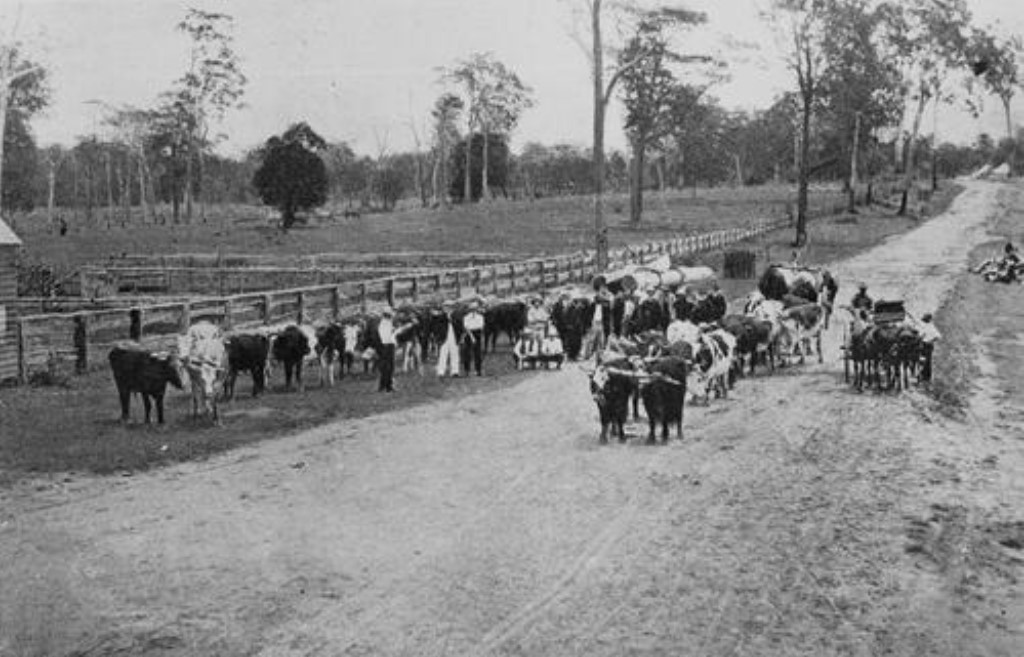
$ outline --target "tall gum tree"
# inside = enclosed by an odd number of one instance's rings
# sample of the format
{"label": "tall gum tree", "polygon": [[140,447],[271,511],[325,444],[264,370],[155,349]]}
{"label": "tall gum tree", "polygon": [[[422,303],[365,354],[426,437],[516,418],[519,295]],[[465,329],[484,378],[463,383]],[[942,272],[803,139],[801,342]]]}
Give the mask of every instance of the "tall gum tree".
{"label": "tall gum tree", "polygon": [[626,109],[625,127],[634,154],[630,190],[630,220],[633,225],[640,224],[643,208],[643,183],[645,155],[647,149],[657,144],[670,134],[674,117],[671,109],[680,83],[675,72],[680,64],[711,61],[709,56],[683,55],[674,51],[669,44],[669,31],[706,22],[706,14],[674,8],[642,13],[633,36],[619,55],[619,62],[622,67],[622,99]]}
{"label": "tall gum tree", "polygon": [[902,185],[903,189],[899,215],[915,212],[918,205],[917,166],[915,155],[924,112],[929,102],[950,101],[952,89],[960,84],[955,82],[958,72],[967,72],[968,33],[970,29],[971,15],[964,0],[900,0],[881,4],[880,10],[885,20],[884,43],[889,58],[898,66],[903,80],[905,96],[904,124],[910,126],[907,131]]}
{"label": "tall gum tree", "polygon": [[[641,56],[623,60],[619,55],[629,37],[636,33],[636,25],[644,16],[668,8],[662,3],[653,3],[606,0],[566,0],[576,17],[578,33],[574,35],[590,64],[593,105],[592,124],[593,129],[592,164],[595,247],[597,270],[605,270],[608,265],[608,232],[604,216],[604,198],[606,163],[604,143],[605,133],[605,120],[609,103],[622,76],[641,62]],[[605,32],[608,27],[612,28],[612,37]]]}
{"label": "tall gum tree", "polygon": [[810,168],[809,159],[812,117],[821,92],[822,80],[827,64],[824,41],[828,26],[826,18],[827,0],[773,0],[770,10],[764,14],[780,42],[787,67],[795,74],[800,105],[800,116],[797,173],[798,181],[794,246],[801,247],[807,243],[807,217]]}
{"label": "tall gum tree", "polygon": [[997,36],[990,30],[978,29],[971,35],[968,50],[968,58],[973,73],[981,82],[985,90],[999,99],[1003,108],[1006,125],[1006,138],[1012,142],[1009,165],[1011,176],[1015,171],[1017,146],[1013,129],[1011,113],[1011,103],[1022,82],[1020,73],[1019,62],[1024,53],[1024,39],[1019,35],[1004,37]]}
{"label": "tall gum tree", "polygon": [[[203,166],[203,150],[209,146],[211,124],[218,124],[230,109],[239,108],[247,80],[241,68],[241,61],[233,49],[233,18],[229,15],[190,8],[176,28],[191,38],[188,69],[169,94],[173,102],[181,103],[192,116],[186,137],[187,146],[185,199],[186,215],[191,221],[193,197],[193,161],[199,166],[199,190],[202,188]],[[205,212],[205,207],[201,205],[201,212]]]}

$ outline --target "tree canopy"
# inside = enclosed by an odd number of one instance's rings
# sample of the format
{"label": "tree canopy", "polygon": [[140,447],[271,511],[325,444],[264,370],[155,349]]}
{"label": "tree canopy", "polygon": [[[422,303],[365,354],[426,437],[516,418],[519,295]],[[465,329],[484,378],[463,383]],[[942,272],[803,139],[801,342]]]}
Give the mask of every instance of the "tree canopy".
{"label": "tree canopy", "polygon": [[297,219],[297,213],[323,205],[327,199],[328,184],[326,167],[318,152],[326,149],[326,143],[305,121],[291,125],[282,135],[269,138],[259,153],[260,165],[253,178],[253,185],[264,204],[277,208],[281,213],[282,228],[286,230],[293,226]]}

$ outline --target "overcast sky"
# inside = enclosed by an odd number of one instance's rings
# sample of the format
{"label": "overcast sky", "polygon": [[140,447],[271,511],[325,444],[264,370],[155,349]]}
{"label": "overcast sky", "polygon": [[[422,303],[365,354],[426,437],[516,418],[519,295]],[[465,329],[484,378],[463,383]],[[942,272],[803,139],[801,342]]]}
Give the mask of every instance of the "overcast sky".
{"label": "overcast sky", "polygon": [[[22,15],[17,33],[35,57],[49,66],[54,94],[51,108],[33,124],[40,143],[72,143],[75,137],[101,130],[102,110],[91,101],[147,107],[185,70],[189,43],[174,27],[190,5],[234,15],[236,47],[249,82],[245,96],[246,108],[231,112],[219,130],[229,135],[221,150],[235,155],[302,119],[330,140],[346,140],[361,154],[412,149],[411,121],[423,135],[431,103],[442,91],[437,70],[473,53],[489,51],[514,69],[534,91],[536,106],[525,114],[513,140],[514,149],[529,141],[590,145],[592,105],[587,58],[574,36],[583,25],[571,10],[580,0],[200,0],[189,2],[161,0],[0,0],[1,35],[7,36],[19,3]],[[678,4],[706,11],[711,21],[690,39],[693,51],[710,52],[729,60],[731,79],[714,90],[728,108],[766,108],[775,96],[794,85],[775,52],[773,39],[758,19],[757,10],[766,0],[683,0]],[[950,108],[939,111],[939,140],[970,141],[981,131],[1001,136],[1005,128],[998,102],[990,100],[980,121]],[[995,23],[1002,32],[1024,33],[1024,4],[1015,0],[968,0],[980,24]],[[617,100],[607,123],[608,147],[625,147]],[[1024,92],[1015,101],[1014,121],[1024,123]],[[757,49],[735,47],[736,41],[757,44]]]}

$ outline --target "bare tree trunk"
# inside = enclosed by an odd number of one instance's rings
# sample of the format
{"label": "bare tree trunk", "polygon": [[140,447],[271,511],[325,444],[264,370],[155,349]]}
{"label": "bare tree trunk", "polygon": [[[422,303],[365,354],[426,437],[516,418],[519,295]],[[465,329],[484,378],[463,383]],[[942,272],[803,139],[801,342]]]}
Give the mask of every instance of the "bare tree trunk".
{"label": "bare tree trunk", "polygon": [[800,135],[798,187],[796,225],[796,238],[793,246],[801,247],[805,245],[807,240],[807,222],[809,175],[809,161],[810,122],[813,98],[810,94],[805,93],[803,100],[803,109]]}
{"label": "bare tree trunk", "polygon": [[1014,176],[1017,145],[1013,133],[1010,105],[1012,98],[1005,94],[1001,96],[1006,121],[1007,137],[1012,143],[1008,164],[1010,177]]}
{"label": "bare tree trunk", "polygon": [[486,200],[490,200],[488,173],[489,145],[489,127],[484,123],[481,130],[483,138],[482,148],[481,199]]}
{"label": "bare tree trunk", "polygon": [[601,0],[591,0],[593,88],[594,99],[593,122],[593,154],[594,218],[595,231],[596,267],[597,271],[604,271],[608,266],[608,237],[603,214],[603,198],[605,167],[604,140],[604,127],[606,104],[603,77],[603,49],[601,31]]}
{"label": "bare tree trunk", "polygon": [[114,207],[112,183],[112,167],[109,149],[104,152],[105,158],[106,189],[107,193],[107,224],[109,228],[114,216]]}
{"label": "bare tree trunk", "polygon": [[152,215],[147,207],[146,182],[146,168],[144,151],[141,145],[138,148],[138,175],[140,202],[140,206],[142,218],[142,224],[146,224],[149,219]]}
{"label": "bare tree trunk", "polygon": [[858,111],[855,115],[853,138],[851,149],[850,171],[848,179],[849,192],[848,205],[847,209],[849,213],[856,213],[856,190],[859,183],[858,176],[858,157],[860,133],[860,124],[861,116]]}
{"label": "bare tree trunk", "polygon": [[193,204],[192,187],[193,169],[192,146],[190,141],[186,154],[186,166],[184,190],[185,218],[187,224],[191,224],[193,216]]}
{"label": "bare tree trunk", "polygon": [[643,209],[643,200],[642,195],[643,191],[644,153],[643,140],[641,136],[637,136],[634,140],[632,146],[633,153],[631,173],[630,198],[630,221],[632,225],[637,226],[641,220]]}
{"label": "bare tree trunk", "polygon": [[736,152],[734,155],[735,170],[736,176],[737,186],[741,187],[744,186],[744,181],[742,168],[740,155]]}
{"label": "bare tree trunk", "polygon": [[48,161],[48,183],[47,220],[51,230],[55,227],[54,221],[55,199],[55,189],[56,173],[57,163],[51,157]]}
{"label": "bare tree trunk", "polygon": [[915,160],[915,152],[918,134],[921,120],[927,100],[926,94],[920,92],[910,134],[907,141],[906,162],[904,176],[904,188],[898,215],[905,216],[911,208],[916,208],[918,198],[917,181],[917,168]]}

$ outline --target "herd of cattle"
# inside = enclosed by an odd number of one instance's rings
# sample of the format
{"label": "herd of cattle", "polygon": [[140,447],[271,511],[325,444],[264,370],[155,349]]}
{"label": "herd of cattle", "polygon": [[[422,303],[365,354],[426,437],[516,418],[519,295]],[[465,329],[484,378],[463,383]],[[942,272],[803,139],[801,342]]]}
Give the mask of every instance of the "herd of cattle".
{"label": "herd of cattle", "polygon": [[[821,331],[828,327],[839,287],[827,270],[773,265],[766,270],[741,313],[727,314],[727,301],[717,288],[707,294],[666,286],[640,291],[602,282],[600,291],[580,287],[555,290],[544,298],[484,300],[484,349],[494,352],[499,336],[505,335],[513,346],[512,354],[521,360],[525,342],[536,337],[531,331],[531,306],[545,305],[545,321],[560,343],[559,360],[593,359],[589,385],[601,419],[601,441],[606,443],[610,429],[623,441],[630,400],[635,418],[641,398],[650,424],[649,442],[654,440],[658,424],[665,442],[672,425],[681,438],[683,407],[688,398],[709,401],[712,394],[724,397],[745,369],[752,375],[758,362],[772,370],[799,355],[801,362],[815,350],[821,363]],[[303,370],[318,366],[320,386],[350,374],[357,363],[364,373],[373,370],[380,350],[379,313],[370,312],[338,322],[319,326],[292,324],[225,333],[216,325],[200,321],[179,337],[176,351],[153,352],[136,343],[121,343],[110,352],[109,360],[120,397],[122,419],[128,420],[131,393],[141,393],[147,424],[154,404],[158,423],[164,421],[163,400],[168,385],[192,391],[193,415],[218,419],[217,398],[233,399],[238,374],[248,372],[252,380],[251,395],[262,394],[275,367],[283,369],[285,389],[304,387]],[[896,370],[915,368],[913,329],[905,326],[896,334],[852,310],[846,349],[854,364],[856,384],[900,385]],[[446,340],[449,324],[458,343],[463,333],[461,318],[474,300],[406,305],[393,309],[397,359],[405,372],[419,370]],[[606,337],[602,349],[589,353],[594,331]]]}

